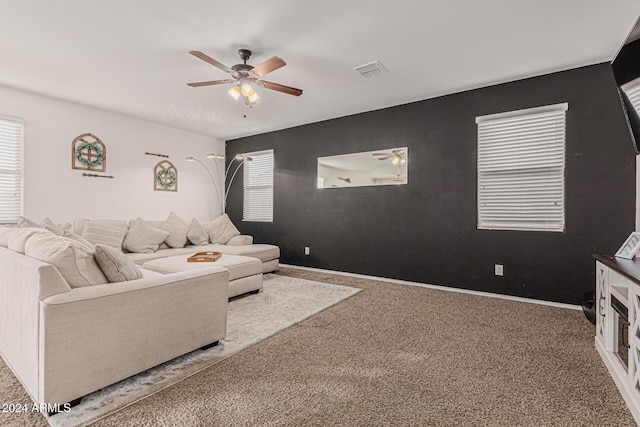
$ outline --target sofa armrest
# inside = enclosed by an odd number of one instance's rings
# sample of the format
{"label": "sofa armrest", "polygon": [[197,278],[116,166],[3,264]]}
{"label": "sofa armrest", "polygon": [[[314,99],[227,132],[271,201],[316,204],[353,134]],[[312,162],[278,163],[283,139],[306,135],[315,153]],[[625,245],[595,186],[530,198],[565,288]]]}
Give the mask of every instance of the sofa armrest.
{"label": "sofa armrest", "polygon": [[250,235],[237,235],[239,236],[235,236],[226,243],[226,245],[236,246],[249,245],[253,244],[253,237]]}
{"label": "sofa armrest", "polygon": [[82,396],[193,350],[224,338],[226,333],[228,290],[228,271],[221,267],[210,266],[199,269],[126,282],[77,288],[67,293],[54,295],[42,301],[40,310],[39,387],[37,398],[39,402],[62,403]]}

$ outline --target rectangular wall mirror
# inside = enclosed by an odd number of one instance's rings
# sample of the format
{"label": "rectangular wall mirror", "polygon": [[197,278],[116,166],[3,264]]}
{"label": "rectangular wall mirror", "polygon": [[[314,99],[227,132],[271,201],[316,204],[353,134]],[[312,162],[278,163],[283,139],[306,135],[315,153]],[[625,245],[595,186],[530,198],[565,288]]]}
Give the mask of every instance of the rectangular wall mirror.
{"label": "rectangular wall mirror", "polygon": [[318,188],[330,188],[408,184],[408,147],[401,147],[325,157],[318,158],[317,176]]}

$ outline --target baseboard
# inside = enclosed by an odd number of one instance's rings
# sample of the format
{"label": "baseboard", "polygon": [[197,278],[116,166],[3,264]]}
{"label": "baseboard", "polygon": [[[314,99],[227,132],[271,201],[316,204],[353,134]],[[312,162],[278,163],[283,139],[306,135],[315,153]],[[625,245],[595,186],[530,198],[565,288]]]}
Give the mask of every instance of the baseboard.
{"label": "baseboard", "polygon": [[285,264],[280,263],[281,267],[333,274],[353,277],[366,279],[383,281],[398,284],[423,287],[440,290],[468,294],[495,298],[528,303],[581,311],[583,306],[570,304],[520,297],[499,294],[487,292],[463,289],[456,288],[438,285],[427,284],[395,279],[344,272],[323,269]]}

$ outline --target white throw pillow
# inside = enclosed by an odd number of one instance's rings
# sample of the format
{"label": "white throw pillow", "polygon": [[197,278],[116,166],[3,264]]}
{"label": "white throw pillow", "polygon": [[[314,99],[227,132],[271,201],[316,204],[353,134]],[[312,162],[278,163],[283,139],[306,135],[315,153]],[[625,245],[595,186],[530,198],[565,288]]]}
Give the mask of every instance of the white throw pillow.
{"label": "white throw pillow", "polygon": [[13,232],[8,236],[7,243],[7,248],[22,254],[25,254],[25,246],[27,241],[34,235],[38,233],[53,234],[48,231],[38,227],[23,227],[19,228],[15,228]]}
{"label": "white throw pillow", "polygon": [[165,241],[171,248],[183,248],[187,243],[187,236],[189,228],[188,224],[173,212],[171,212],[164,223],[161,224],[160,228],[170,233],[169,234]]}
{"label": "white throw pillow", "polygon": [[189,227],[187,235],[189,241],[194,245],[198,246],[203,245],[207,245],[209,242],[209,236],[207,232],[197,219],[193,218]]}
{"label": "white throw pillow", "polygon": [[3,226],[1,227],[0,228],[0,246],[7,248],[8,247],[8,243],[9,237],[13,232],[16,228],[16,227],[7,226]]}
{"label": "white throw pillow", "polygon": [[124,249],[130,252],[141,253],[149,253],[156,252],[158,249],[160,244],[169,236],[169,232],[152,226],[142,219],[138,218],[135,220],[130,221],[129,228],[122,245]]}
{"label": "white throw pillow", "polygon": [[85,220],[82,227],[81,236],[93,244],[105,244],[121,250],[124,238],[127,232],[127,221],[123,220]]}
{"label": "white throw pillow", "polygon": [[54,265],[67,282],[72,288],[103,284],[108,282],[94,258],[94,254],[85,247],[71,239],[65,238],[46,231],[41,232],[33,235],[27,240],[25,247],[25,254],[31,257],[53,265]]}
{"label": "white throw pillow", "polygon": [[17,227],[20,228],[36,228],[41,227],[41,225],[34,221],[28,218],[23,216],[19,216],[17,223]]}
{"label": "white throw pillow", "polygon": [[210,243],[219,244],[225,244],[232,238],[240,234],[239,230],[232,223],[227,214],[223,214],[214,220],[203,224],[203,225],[209,236]]}
{"label": "white throw pillow", "polygon": [[102,271],[110,283],[120,282],[139,279],[143,278],[142,270],[125,254],[110,246],[98,244],[95,247],[95,258]]}

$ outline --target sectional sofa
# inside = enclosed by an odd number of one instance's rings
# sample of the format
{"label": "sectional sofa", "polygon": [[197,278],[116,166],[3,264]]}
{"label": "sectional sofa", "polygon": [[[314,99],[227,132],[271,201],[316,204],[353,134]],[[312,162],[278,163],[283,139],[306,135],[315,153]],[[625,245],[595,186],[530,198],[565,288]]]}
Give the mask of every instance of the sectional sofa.
{"label": "sectional sofa", "polygon": [[[272,271],[277,267],[279,248],[269,245],[251,245],[251,238],[228,229],[228,217],[213,224],[201,224],[199,245],[192,245],[198,234],[181,220],[181,224],[164,224],[178,221],[174,219],[153,224],[139,220],[75,220],[73,225],[57,225],[47,220],[37,224],[25,219],[16,227],[0,227],[0,354],[36,403],[52,405],[78,401],[82,396],[188,352],[213,345],[225,337],[229,288],[229,269],[211,264],[187,271],[163,274],[139,267],[145,262],[165,256],[193,253],[204,249],[228,251],[260,259],[263,271]],[[216,238],[220,231],[228,233]],[[205,233],[209,240],[205,245]]]}

